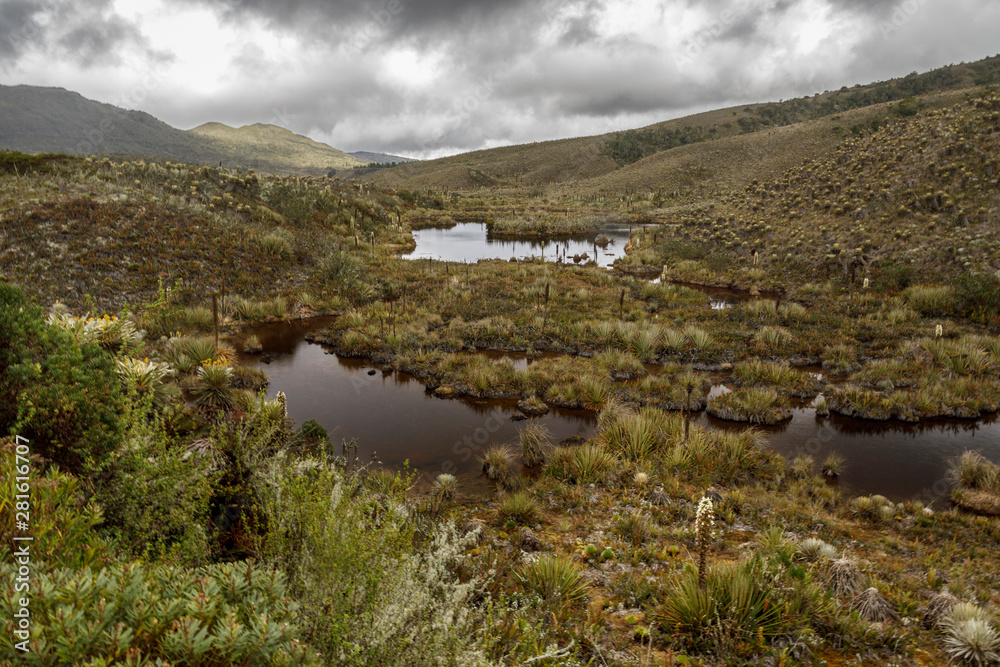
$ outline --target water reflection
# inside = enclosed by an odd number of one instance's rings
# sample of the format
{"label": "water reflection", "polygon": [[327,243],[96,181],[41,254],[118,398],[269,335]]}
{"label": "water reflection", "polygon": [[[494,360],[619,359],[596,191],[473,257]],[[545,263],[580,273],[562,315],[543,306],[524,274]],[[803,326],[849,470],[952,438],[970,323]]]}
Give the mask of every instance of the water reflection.
{"label": "water reflection", "polygon": [[[266,325],[254,328],[272,362],[266,365],[257,357],[243,357],[246,362],[263,367],[270,377],[269,398],[281,390],[287,395],[291,417],[298,423],[314,418],[326,428],[335,442],[357,438],[362,460],[374,455],[388,466],[401,467],[406,463],[430,478],[441,472],[457,474],[466,492],[482,493],[490,487],[479,472],[478,453],[488,444],[515,441],[522,423],[509,419],[517,412],[513,400],[440,399],[427,392],[420,381],[404,373],[383,372],[364,359],[338,358],[323,347],[302,340],[307,331],[323,327],[331,320],[323,318],[296,323]],[[968,449],[978,449],[990,460],[1000,462],[1000,422],[995,415],[977,421],[943,420],[913,424],[859,420],[836,416],[817,418],[813,409],[803,406],[796,408],[792,419],[766,429],[769,447],[789,458],[807,453],[819,464],[834,450],[848,461],[838,482],[850,493],[880,493],[895,500],[912,499],[938,503],[948,491],[946,476],[949,461]],[[577,435],[587,438],[594,433],[595,417],[590,412],[555,409],[540,419],[558,440]],[[711,429],[738,430],[747,426],[718,420],[703,413],[693,417],[693,421]],[[522,352],[488,352],[491,357],[508,359],[519,368],[531,363]],[[712,392],[727,391],[718,382]]]}
{"label": "water reflection", "polygon": [[[614,260],[624,255],[624,250],[629,238],[630,230],[628,226],[607,228],[597,234],[537,239],[488,238],[486,223],[460,223],[450,228],[427,228],[412,231],[417,247],[403,258],[416,259],[426,258],[455,262],[475,262],[481,259],[513,259],[542,258],[548,261],[560,260],[573,264],[575,255],[583,257],[582,261],[595,261],[599,266],[607,268],[613,264]],[[594,242],[600,235],[610,240],[604,248]]]}

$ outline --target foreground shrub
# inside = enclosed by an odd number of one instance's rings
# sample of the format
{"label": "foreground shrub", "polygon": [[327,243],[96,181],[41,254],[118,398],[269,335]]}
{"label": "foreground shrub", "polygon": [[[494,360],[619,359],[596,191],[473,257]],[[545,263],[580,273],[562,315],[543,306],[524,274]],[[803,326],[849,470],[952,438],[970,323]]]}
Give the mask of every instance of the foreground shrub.
{"label": "foreground shrub", "polygon": [[[21,654],[23,665],[115,664],[148,665],[168,663],[191,665],[318,665],[317,656],[297,642],[296,609],[285,596],[285,578],[279,573],[267,571],[247,563],[234,563],[191,570],[166,566],[154,567],[132,564],[99,570],[41,569],[36,571],[30,608],[33,620],[28,654]],[[6,619],[13,619],[16,594],[13,587],[15,566],[5,561],[0,567],[6,591],[0,606]],[[13,620],[4,623],[3,650],[10,655],[16,640]]]}
{"label": "foreground shrub", "polygon": [[188,456],[187,451],[171,438],[159,415],[148,416],[150,396],[145,401],[132,403],[125,409],[123,417],[127,430],[120,445],[97,485],[95,497],[104,512],[105,522],[103,529],[119,549],[132,558],[143,558],[188,566],[204,565],[210,554],[208,523],[212,481],[210,461],[200,456]]}
{"label": "foreground shrub", "polygon": [[95,344],[78,344],[67,331],[48,325],[42,318],[40,309],[26,301],[19,289],[0,282],[0,431],[18,434],[32,441],[32,451],[59,464],[70,472],[99,468],[120,440],[122,430],[118,420],[122,402],[120,386],[113,357]]}
{"label": "foreground shrub", "polygon": [[[31,523],[33,540],[30,547],[33,559],[44,563],[46,568],[74,568],[89,567],[108,557],[108,550],[103,540],[95,534],[94,528],[103,521],[100,508],[93,503],[82,499],[83,494],[78,481],[74,476],[62,472],[55,466],[50,466],[44,475],[33,479],[30,486]],[[0,443],[0,469],[2,476],[0,489],[0,562],[14,563],[10,548],[17,545],[12,538],[21,533],[15,533],[15,496],[23,490],[18,488],[14,440]]]}
{"label": "foreground shrub", "polygon": [[377,497],[360,482],[317,460],[293,462],[278,456],[260,471],[257,484],[268,528],[258,548],[267,563],[289,574],[289,594],[302,605],[299,614],[307,642],[321,651],[330,665],[474,665],[484,663],[479,646],[478,623],[467,603],[483,583],[474,577],[460,582],[453,570],[464,560],[463,550],[475,541],[476,534],[461,535],[449,524],[425,528],[426,542],[422,549],[415,546],[416,524],[407,509],[402,491]]}

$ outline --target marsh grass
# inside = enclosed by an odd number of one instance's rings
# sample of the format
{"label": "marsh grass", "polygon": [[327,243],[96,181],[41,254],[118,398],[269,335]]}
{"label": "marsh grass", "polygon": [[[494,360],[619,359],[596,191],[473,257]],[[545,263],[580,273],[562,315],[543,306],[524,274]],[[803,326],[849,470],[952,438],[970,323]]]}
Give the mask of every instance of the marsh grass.
{"label": "marsh grass", "polygon": [[490,480],[499,481],[506,479],[510,473],[510,468],[513,461],[513,454],[511,448],[505,444],[493,444],[486,448],[480,458],[483,471]]}
{"label": "marsh grass", "polygon": [[573,479],[579,483],[592,483],[602,481],[607,473],[613,468],[615,459],[613,455],[597,444],[585,444],[573,450],[570,462],[570,469]]}
{"label": "marsh grass", "polygon": [[530,468],[543,464],[552,445],[552,434],[543,424],[531,421],[519,433],[522,459],[525,466]]}
{"label": "marsh grass", "polygon": [[711,398],[707,410],[709,414],[721,419],[760,425],[770,425],[789,419],[792,415],[788,400],[772,388],[745,387]]}

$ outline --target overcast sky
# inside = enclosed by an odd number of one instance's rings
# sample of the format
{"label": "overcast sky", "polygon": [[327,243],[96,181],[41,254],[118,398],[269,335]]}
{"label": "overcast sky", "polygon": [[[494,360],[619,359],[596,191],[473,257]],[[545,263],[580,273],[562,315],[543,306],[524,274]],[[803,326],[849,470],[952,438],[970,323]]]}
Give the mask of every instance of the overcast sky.
{"label": "overcast sky", "polygon": [[257,0],[0,0],[0,83],[66,87],[98,101],[144,110],[183,130],[213,120],[236,126],[257,122],[278,124],[344,150],[371,150],[418,157],[432,157],[486,147],[600,133],[640,126],[703,110],[747,102],[778,100],[977,59],[1000,52],[1000,3],[996,0],[637,0]]}

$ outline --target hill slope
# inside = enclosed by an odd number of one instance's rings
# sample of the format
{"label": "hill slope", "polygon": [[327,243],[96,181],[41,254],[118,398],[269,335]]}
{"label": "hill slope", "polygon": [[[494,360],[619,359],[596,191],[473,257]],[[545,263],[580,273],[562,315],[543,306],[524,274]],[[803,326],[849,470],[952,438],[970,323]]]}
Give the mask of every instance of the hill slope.
{"label": "hill slope", "polygon": [[[697,149],[721,141],[796,124],[826,119],[834,122],[817,125],[823,132],[839,126],[845,135],[862,133],[870,128],[874,114],[887,111],[885,105],[905,100],[909,108],[925,99],[935,100],[937,95],[1000,82],[1000,55],[969,64],[954,65],[904,77],[776,103],[754,104],[706,112],[641,128],[608,134],[484,150],[388,169],[364,177],[368,180],[391,187],[458,189],[528,185],[550,185],[598,178],[621,170],[626,176],[590,181],[585,188],[594,193],[604,190],[622,194],[636,187],[652,189],[656,178],[652,173],[636,179],[640,172],[624,172],[631,164],[643,170],[664,163],[648,161],[651,156],[660,156],[681,150],[689,158],[699,153]],[[777,131],[771,135],[781,141],[786,135]],[[820,141],[820,148],[829,148],[827,141]]]}
{"label": "hill slope", "polygon": [[89,100],[77,93],[60,88],[0,85],[0,147],[31,153],[58,152],[77,155],[104,154],[122,155],[126,154],[165,158],[199,164],[220,164],[231,167],[238,165],[271,173],[291,173],[307,175],[325,175],[330,167],[343,168],[361,165],[362,161],[330,147],[274,126],[250,126],[236,130],[215,123],[203,131],[181,131],[144,112],[123,110],[112,105]]}
{"label": "hill slope", "polygon": [[767,283],[816,281],[838,276],[850,285],[868,277],[872,285],[900,289],[913,282],[931,279],[953,279],[969,273],[991,280],[1000,268],[1000,254],[994,241],[1000,228],[1000,160],[1000,98],[989,92],[945,109],[933,109],[888,125],[869,136],[850,139],[821,157],[805,161],[769,181],[753,181],[741,191],[711,207],[703,207],[675,216],[676,223],[635,239],[632,256],[622,266],[667,267],[673,279],[704,283],[752,285],[755,280]]}
{"label": "hill slope", "polygon": [[292,172],[305,166],[323,169],[344,169],[365,164],[361,160],[329,146],[275,125],[265,124],[256,124],[235,128],[216,122],[210,122],[189,130],[188,134],[209,139],[244,167],[267,171]]}

